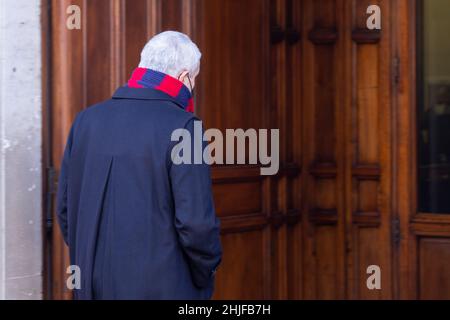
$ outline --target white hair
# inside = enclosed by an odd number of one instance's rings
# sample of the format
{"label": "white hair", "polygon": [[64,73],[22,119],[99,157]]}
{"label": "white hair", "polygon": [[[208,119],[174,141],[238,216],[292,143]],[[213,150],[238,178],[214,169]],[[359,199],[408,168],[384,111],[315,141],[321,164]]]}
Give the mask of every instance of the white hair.
{"label": "white hair", "polygon": [[150,39],[142,51],[139,67],[151,69],[168,74],[175,78],[179,76],[183,71],[187,70],[191,76],[195,76],[198,74],[200,66],[201,53],[196,44],[192,42],[188,36],[182,33],[173,31],[167,31],[159,34]]}

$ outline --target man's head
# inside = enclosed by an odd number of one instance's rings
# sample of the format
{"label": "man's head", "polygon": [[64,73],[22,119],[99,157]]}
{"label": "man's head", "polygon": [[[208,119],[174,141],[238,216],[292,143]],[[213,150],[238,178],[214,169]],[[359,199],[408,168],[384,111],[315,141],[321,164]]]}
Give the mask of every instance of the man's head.
{"label": "man's head", "polygon": [[188,88],[192,89],[195,85],[195,79],[200,70],[200,65],[201,53],[198,47],[191,40],[188,36],[182,33],[173,31],[166,31],[154,36],[146,45],[142,51],[139,67],[151,69],[168,74],[184,83]]}

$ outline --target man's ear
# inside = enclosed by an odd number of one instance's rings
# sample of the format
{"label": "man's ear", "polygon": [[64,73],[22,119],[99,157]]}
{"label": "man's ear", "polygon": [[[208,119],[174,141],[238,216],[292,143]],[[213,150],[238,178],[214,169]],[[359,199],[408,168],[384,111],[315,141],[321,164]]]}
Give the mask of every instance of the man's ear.
{"label": "man's ear", "polygon": [[185,70],[179,75],[178,80],[180,80],[181,82],[185,82],[184,81],[186,77],[189,73],[189,71]]}

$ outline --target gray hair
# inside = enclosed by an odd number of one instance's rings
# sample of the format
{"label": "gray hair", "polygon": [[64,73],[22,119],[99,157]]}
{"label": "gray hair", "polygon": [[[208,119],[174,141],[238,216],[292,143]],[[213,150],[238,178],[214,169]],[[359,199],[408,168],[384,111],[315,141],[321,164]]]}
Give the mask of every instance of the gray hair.
{"label": "gray hair", "polygon": [[200,66],[201,53],[196,44],[192,42],[188,36],[182,33],[173,31],[167,31],[159,34],[150,39],[142,51],[139,67],[151,69],[168,74],[176,78],[186,69],[192,77],[198,74]]}

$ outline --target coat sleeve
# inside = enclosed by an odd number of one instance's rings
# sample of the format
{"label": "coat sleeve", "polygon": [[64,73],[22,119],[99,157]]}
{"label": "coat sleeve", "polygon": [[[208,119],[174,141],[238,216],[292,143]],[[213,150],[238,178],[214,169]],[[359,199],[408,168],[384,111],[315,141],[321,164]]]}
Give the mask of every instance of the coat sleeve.
{"label": "coat sleeve", "polygon": [[68,208],[67,198],[68,184],[68,174],[70,162],[70,156],[72,147],[73,139],[73,133],[75,125],[75,121],[70,131],[67,141],[61,165],[59,178],[58,181],[57,204],[57,216],[60,227],[65,243],[68,244],[68,220],[67,216]]}
{"label": "coat sleeve", "polygon": [[[171,164],[170,171],[170,176],[174,200],[175,214],[175,225],[181,245],[188,259],[194,284],[198,287],[202,288],[210,286],[213,282],[216,269],[220,263],[222,254],[222,249],[220,241],[220,224],[219,220],[216,216],[213,201],[210,168],[208,164],[195,164]],[[193,142],[194,132],[194,126],[195,118],[184,127],[190,132]],[[192,159],[193,155],[194,150],[192,150]]]}

